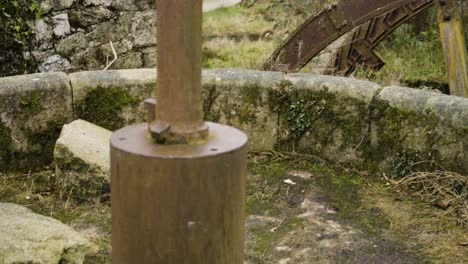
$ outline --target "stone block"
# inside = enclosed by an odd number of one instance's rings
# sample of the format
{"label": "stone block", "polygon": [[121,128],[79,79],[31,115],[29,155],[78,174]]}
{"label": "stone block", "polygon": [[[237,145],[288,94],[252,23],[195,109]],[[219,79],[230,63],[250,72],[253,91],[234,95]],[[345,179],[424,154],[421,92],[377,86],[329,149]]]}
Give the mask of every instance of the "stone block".
{"label": "stone block", "polygon": [[71,228],[54,219],[33,213],[32,211],[26,208],[15,204],[5,203],[0,203],[0,259],[2,264],[39,263],[44,263],[57,264],[62,263],[79,264],[83,263],[86,256],[96,252],[97,248],[78,233]]}
{"label": "stone block", "polygon": [[123,69],[121,68],[134,69],[141,68],[143,65],[143,54],[139,52],[127,52],[129,53],[118,55],[117,61],[116,59],[115,63],[110,67],[113,69]]}
{"label": "stone block", "polygon": [[39,169],[43,166],[48,164],[52,161],[53,145],[59,136],[62,126],[72,118],[72,93],[68,77],[63,73],[44,73],[11,77],[0,78],[0,170],[20,170]]}
{"label": "stone block", "polygon": [[70,8],[76,0],[44,0],[42,1],[41,2],[41,9],[43,14],[47,14],[52,11],[58,11]]}
{"label": "stone block", "polygon": [[127,38],[130,33],[130,28],[129,26],[132,22],[132,15],[128,13],[123,13],[120,17],[111,19],[105,22],[96,25],[91,32],[87,34],[88,39],[97,43],[104,44],[110,41],[116,42],[122,39]]}
{"label": "stone block", "polygon": [[156,17],[154,11],[150,10],[145,12],[136,12],[131,25],[131,30],[133,38],[133,45],[138,48],[156,46]]}
{"label": "stone block", "polygon": [[70,34],[70,30],[71,30],[68,18],[68,14],[67,13],[63,13],[57,15],[52,18],[54,23],[54,27],[53,31],[55,36],[58,37],[62,37],[66,35]]}
{"label": "stone block", "polygon": [[84,50],[88,47],[88,41],[85,34],[82,32],[78,32],[78,33],[71,35],[68,37],[62,40],[58,43],[57,50],[58,53],[63,56],[70,57],[75,53],[79,51]]}
{"label": "stone block", "polygon": [[69,22],[72,27],[77,28],[85,28],[91,26],[96,25],[102,22],[107,21],[111,18],[114,17],[114,13],[108,9],[102,6],[97,6],[95,7],[90,7],[82,9],[74,9],[70,10],[69,15]]}
{"label": "stone block", "polygon": [[100,5],[105,6],[110,6],[112,4],[112,0],[84,0],[84,5],[87,6],[93,5],[96,6]]}
{"label": "stone block", "polygon": [[51,27],[50,26],[44,19],[40,19],[36,20],[33,27],[36,33],[36,40],[42,44],[45,44],[51,40],[53,36]]}
{"label": "stone block", "polygon": [[46,59],[39,67],[39,71],[42,72],[57,72],[68,71],[71,67],[71,65],[69,61],[65,58],[57,54],[54,54]]}
{"label": "stone block", "polygon": [[[276,149],[314,155],[365,170],[369,169],[390,174],[402,175],[413,164],[438,164],[439,168],[464,173],[468,172],[468,99],[402,87],[389,87],[382,89],[379,85],[366,81],[338,77],[302,74],[288,74],[235,69],[203,70],[203,109],[206,120],[231,125],[244,131],[250,136],[250,149],[259,150]],[[127,70],[84,72],[69,74],[69,81],[73,88],[74,117],[86,120],[113,131],[129,124],[144,122],[146,113],[142,100],[153,97],[156,84],[156,69],[135,69]],[[33,137],[31,133],[24,134],[25,128],[43,124],[41,117],[46,120],[55,120],[54,115],[71,112],[65,111],[64,96],[71,100],[71,93],[58,93],[53,96],[63,96],[56,101],[49,101],[47,96],[40,97],[41,103],[37,104],[36,96],[17,96],[22,93],[36,93],[45,89],[52,83],[57,86],[56,75],[51,75],[50,80],[41,81],[37,87],[11,92],[8,96],[4,93],[17,85],[28,88],[34,82],[23,76],[10,79],[0,79],[0,100],[1,104],[0,143],[0,163],[5,164],[18,159],[18,149],[35,150],[39,157],[48,157],[37,142],[50,142],[53,134],[44,132],[51,125],[45,124],[39,135]],[[69,84],[65,77],[61,82],[66,88]]]}
{"label": "stone block", "polygon": [[81,200],[90,200],[97,197],[106,200],[109,198],[110,188],[110,153],[109,140],[112,132],[103,128],[82,120],[76,120],[69,124],[64,126],[60,136],[56,143],[54,153],[54,157],[56,168],[56,174],[58,186],[67,193],[71,193],[72,197]]}
{"label": "stone block", "polygon": [[141,51],[143,55],[143,61],[144,65],[142,65],[146,68],[155,68],[157,64],[157,52],[156,47],[148,47],[150,48],[145,48],[141,50]]}

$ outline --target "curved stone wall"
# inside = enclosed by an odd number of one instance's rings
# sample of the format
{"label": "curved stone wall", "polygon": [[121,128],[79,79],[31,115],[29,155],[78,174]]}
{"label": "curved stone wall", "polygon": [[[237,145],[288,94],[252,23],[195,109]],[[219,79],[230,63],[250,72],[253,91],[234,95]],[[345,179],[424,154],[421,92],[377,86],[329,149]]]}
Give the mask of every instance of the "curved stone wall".
{"label": "curved stone wall", "polygon": [[[204,75],[203,103],[206,119],[234,126],[246,131],[250,137],[250,149],[269,150],[274,149],[314,155],[362,170],[378,171],[392,175],[402,175],[414,166],[427,170],[437,167],[468,174],[468,99],[402,87],[381,87],[374,83],[360,80],[328,76],[297,74],[286,75],[281,73],[246,70],[205,70]],[[156,80],[156,69],[136,69],[112,71],[82,72],[67,75],[62,73],[47,73],[4,78],[0,80],[0,167],[18,170],[51,162],[53,146],[63,124],[78,118],[86,120],[112,130],[133,123],[142,122],[145,118],[142,100],[152,96]]]}

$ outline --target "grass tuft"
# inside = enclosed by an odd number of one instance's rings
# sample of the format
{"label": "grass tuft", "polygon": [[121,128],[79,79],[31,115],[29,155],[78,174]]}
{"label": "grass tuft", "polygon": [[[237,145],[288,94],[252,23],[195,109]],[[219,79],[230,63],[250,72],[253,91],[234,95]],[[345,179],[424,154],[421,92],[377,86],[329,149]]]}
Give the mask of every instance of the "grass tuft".
{"label": "grass tuft", "polygon": [[408,191],[413,195],[418,197],[425,201],[427,201],[433,206],[446,210],[448,214],[456,215],[459,224],[464,226],[468,225],[468,177],[462,175],[454,172],[442,171],[436,171],[434,172],[415,172],[403,178],[396,183],[396,188]]}

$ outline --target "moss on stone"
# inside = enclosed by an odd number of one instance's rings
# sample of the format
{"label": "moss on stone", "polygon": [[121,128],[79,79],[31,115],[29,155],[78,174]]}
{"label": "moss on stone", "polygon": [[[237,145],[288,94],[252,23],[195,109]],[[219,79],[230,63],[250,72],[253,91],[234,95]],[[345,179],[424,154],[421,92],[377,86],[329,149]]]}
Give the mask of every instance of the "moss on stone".
{"label": "moss on stone", "polygon": [[42,170],[52,162],[54,145],[60,134],[61,129],[65,122],[63,119],[62,121],[48,122],[36,130],[33,130],[29,128],[23,128],[22,131],[28,144],[27,150],[23,150],[21,151],[13,149],[10,129],[0,122],[0,170],[5,171],[32,171],[34,172]]}
{"label": "moss on stone", "polygon": [[69,194],[65,199],[72,198],[78,202],[86,202],[97,199],[102,202],[107,202],[110,198],[110,184],[109,175],[100,168],[87,163],[73,155],[71,151],[62,144],[56,144],[54,152],[55,162],[57,166],[57,171],[56,186],[65,193]]}
{"label": "moss on stone", "polygon": [[117,87],[113,87],[105,88],[99,86],[88,91],[87,95],[75,104],[76,117],[90,122],[110,130],[115,130],[125,126],[125,120],[122,114],[122,110],[126,107],[137,107],[139,103],[139,100],[131,95],[128,91]]}
{"label": "moss on stone", "polygon": [[65,119],[60,119],[62,120],[50,121],[42,125],[37,129],[33,130],[29,128],[22,129],[28,143],[29,147],[27,152],[13,152],[14,160],[10,165],[11,168],[17,170],[27,170],[38,171],[52,163],[54,146],[56,141],[59,137],[61,130],[66,121]]}
{"label": "moss on stone", "polygon": [[253,125],[257,125],[258,117],[262,103],[261,89],[255,85],[245,85],[238,88],[228,85],[205,84],[202,91],[203,99],[203,108],[206,121],[221,122],[225,124],[234,126]]}
{"label": "moss on stone", "polygon": [[261,103],[261,90],[258,86],[252,85],[246,85],[244,86],[243,86],[240,92],[241,94],[242,101],[255,107],[259,106]]}
{"label": "moss on stone", "polygon": [[270,111],[274,113],[285,113],[288,109],[291,102],[290,94],[292,91],[293,83],[288,80],[283,80],[278,83],[276,87],[268,90],[268,106]]}
{"label": "moss on stone", "polygon": [[[2,157],[0,164],[0,170],[9,171],[38,171],[51,164],[53,157],[53,150],[55,142],[58,138],[63,125],[68,121],[67,113],[54,108],[63,106],[55,103],[56,99],[61,101],[61,97],[57,99],[52,95],[53,91],[47,91],[43,89],[35,89],[31,90],[25,90],[20,93],[10,95],[4,99],[7,103],[6,108],[6,117],[10,124],[0,129],[0,144],[6,146],[0,146],[0,154]],[[49,110],[45,105],[52,107]],[[13,143],[10,139],[16,139]]]}
{"label": "moss on stone", "polygon": [[[467,144],[463,130],[447,124],[442,120],[431,110],[421,113],[406,107],[391,106],[385,101],[374,99],[370,104],[364,100],[348,97],[329,91],[324,83],[320,89],[296,89],[290,81],[283,81],[268,91],[268,109],[278,117],[278,127],[276,135],[275,149],[283,151],[293,151],[315,155],[348,165],[361,170],[368,170],[372,172],[383,172],[398,177],[403,176],[417,168],[427,170],[435,169],[437,164],[447,168],[457,168],[461,171],[466,170],[461,161],[445,157],[450,151],[447,146],[454,146],[458,152],[463,152],[460,145]],[[453,157],[461,156],[455,153]]]}
{"label": "moss on stone", "polygon": [[20,99],[19,104],[20,102],[19,107],[22,112],[26,114],[35,114],[43,110],[42,105],[42,101],[41,101],[43,97],[40,90],[32,90],[21,98]]}
{"label": "moss on stone", "polygon": [[245,102],[242,98],[242,94],[237,94],[232,92],[231,88],[227,87],[224,94],[218,99],[217,109],[219,109],[219,113],[213,112],[217,115],[224,117],[223,122],[229,125],[242,125],[246,124],[255,125],[257,122],[257,115],[259,110],[254,104],[249,102]]}
{"label": "moss on stone", "polygon": [[202,90],[203,105],[203,109],[204,115],[205,120],[213,122],[219,122],[221,116],[219,112],[215,111],[214,106],[216,102],[220,95],[220,93],[217,89],[217,86],[212,84],[208,84],[210,85],[205,85]]}
{"label": "moss on stone", "polygon": [[[309,90],[305,89],[301,90],[293,90],[292,83],[288,81],[282,81],[276,88],[269,90],[269,110],[278,115],[278,122],[280,126],[275,147],[277,149],[291,151],[300,149],[312,154],[322,154],[322,147],[333,145],[341,149],[354,148],[361,150],[363,147],[363,139],[367,131],[368,109],[365,103],[354,99],[346,98],[338,98],[336,93],[329,92],[327,88],[317,91]],[[332,142],[338,133],[342,139],[338,142]],[[305,140],[306,144],[299,144],[306,134],[308,135]]]}
{"label": "moss on stone", "polygon": [[4,123],[0,121],[0,170],[7,165],[10,161],[12,139],[11,138],[11,130]]}
{"label": "moss on stone", "polygon": [[252,104],[243,102],[243,103],[238,104],[236,108],[237,112],[237,117],[238,121],[241,125],[245,124],[249,124],[254,125],[257,123],[257,115],[258,109]]}
{"label": "moss on stone", "polygon": [[[437,134],[437,127],[441,124],[439,119],[434,112],[428,110],[422,114],[408,109],[393,107],[386,102],[378,101],[373,103],[372,110],[373,129],[375,134],[379,136],[376,139],[378,148],[372,147],[367,150],[367,157],[377,163],[391,161],[389,166],[392,170],[388,172],[393,176],[400,177],[405,176],[413,170],[416,163],[423,161],[436,161],[437,158],[433,149],[434,144],[443,136]],[[410,142],[407,140],[415,140],[416,138],[418,142]]]}

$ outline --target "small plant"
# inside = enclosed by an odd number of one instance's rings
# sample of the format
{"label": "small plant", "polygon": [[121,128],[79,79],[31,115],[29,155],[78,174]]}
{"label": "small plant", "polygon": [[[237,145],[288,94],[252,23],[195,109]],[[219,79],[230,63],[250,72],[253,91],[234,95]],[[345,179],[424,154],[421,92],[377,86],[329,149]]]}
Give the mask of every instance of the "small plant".
{"label": "small plant", "polygon": [[35,37],[35,32],[32,26],[32,21],[39,19],[41,16],[41,10],[39,2],[36,0],[0,0],[0,65],[2,65],[0,72],[0,76],[18,74],[24,73],[29,67],[29,63],[23,54],[24,50],[27,49],[31,50],[31,47]]}
{"label": "small plant", "polygon": [[7,34],[7,37],[11,38],[18,43],[24,44],[25,42],[29,41],[33,38],[35,33],[31,25],[31,21],[35,20],[40,18],[41,14],[40,6],[38,2],[34,0],[0,0],[0,32]]}

